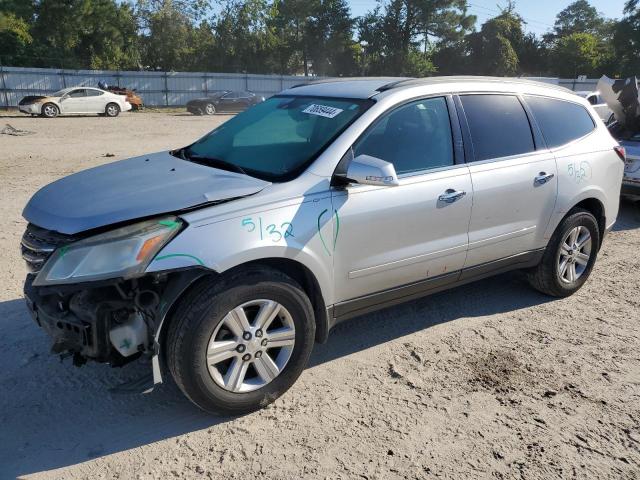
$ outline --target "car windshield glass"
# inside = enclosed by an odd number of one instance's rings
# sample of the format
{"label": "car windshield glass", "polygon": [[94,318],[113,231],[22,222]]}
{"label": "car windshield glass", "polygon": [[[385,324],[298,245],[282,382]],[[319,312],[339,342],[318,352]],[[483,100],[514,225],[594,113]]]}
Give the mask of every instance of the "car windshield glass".
{"label": "car windshield glass", "polygon": [[69,92],[71,90],[67,88],[68,89],[63,89],[56,92],[51,95],[51,96],[56,97],[60,97]]}
{"label": "car windshield glass", "polygon": [[195,157],[202,163],[209,157],[239,167],[250,175],[270,181],[285,181],[297,177],[317,156],[326,146],[372,104],[372,100],[339,99],[323,97],[296,97],[278,96],[269,99],[232,118],[184,150],[183,154],[185,158]]}

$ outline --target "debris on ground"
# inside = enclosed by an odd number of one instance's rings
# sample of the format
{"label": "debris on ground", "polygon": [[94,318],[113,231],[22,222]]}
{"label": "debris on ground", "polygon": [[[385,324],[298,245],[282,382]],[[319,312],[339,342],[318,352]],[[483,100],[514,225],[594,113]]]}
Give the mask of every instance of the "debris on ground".
{"label": "debris on ground", "polygon": [[4,128],[0,129],[0,134],[3,134],[15,136],[22,136],[34,134],[35,132],[31,131],[18,129],[14,127],[9,124],[6,124]]}

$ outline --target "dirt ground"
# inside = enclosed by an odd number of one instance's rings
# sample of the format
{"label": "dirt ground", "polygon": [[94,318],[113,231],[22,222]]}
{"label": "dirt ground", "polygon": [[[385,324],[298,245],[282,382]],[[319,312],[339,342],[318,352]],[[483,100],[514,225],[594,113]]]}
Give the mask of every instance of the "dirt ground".
{"label": "dirt ground", "polygon": [[197,117],[175,113],[126,114],[114,119],[93,117],[45,119],[0,115],[0,123],[35,132],[22,138],[0,134],[0,212],[5,220],[0,237],[0,478],[50,479],[253,478],[293,479],[526,478],[640,478],[640,206],[623,202],[618,222],[602,248],[597,265],[585,287],[569,299],[553,300],[530,289],[519,272],[504,275],[356,319],[335,329],[327,345],[317,345],[308,368],[290,391],[264,411],[237,418],[207,416],[194,408],[169,381],[149,395],[115,395],[108,388],[147,373],[147,365],[134,365],[119,369],[90,364],[79,369],[48,354],[49,341],[29,317],[20,294],[25,269],[19,254],[19,241],[25,226],[20,210],[39,186],[83,168],[140,154],[186,145],[227,117]]}

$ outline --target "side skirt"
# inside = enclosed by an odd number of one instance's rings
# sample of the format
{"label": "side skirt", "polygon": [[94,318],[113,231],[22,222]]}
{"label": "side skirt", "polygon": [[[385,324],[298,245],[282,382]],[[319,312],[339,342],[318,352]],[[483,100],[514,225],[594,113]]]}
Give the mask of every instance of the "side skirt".
{"label": "side skirt", "polygon": [[485,278],[517,269],[528,268],[538,265],[542,258],[544,252],[544,248],[526,252],[431,278],[338,303],[328,308],[331,327],[345,320],[368,313],[399,304]]}

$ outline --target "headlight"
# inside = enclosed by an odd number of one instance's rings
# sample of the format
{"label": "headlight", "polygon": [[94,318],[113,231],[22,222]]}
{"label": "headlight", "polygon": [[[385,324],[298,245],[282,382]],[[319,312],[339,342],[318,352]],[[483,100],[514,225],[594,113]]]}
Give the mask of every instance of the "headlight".
{"label": "headlight", "polygon": [[129,278],[142,274],[156,254],[179,232],[182,222],[176,216],[147,221],[124,227],[64,246],[54,251],[34,281],[35,286],[84,282],[118,277]]}

